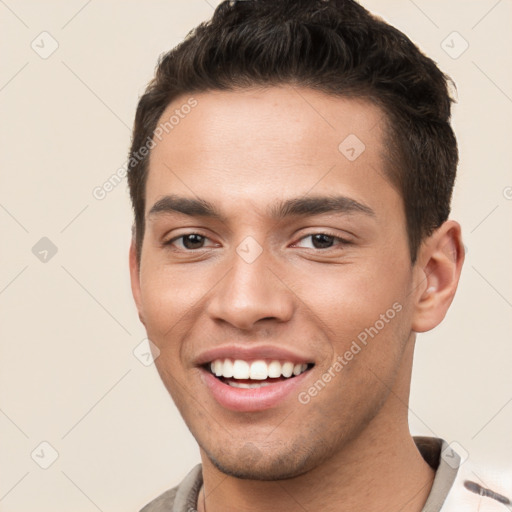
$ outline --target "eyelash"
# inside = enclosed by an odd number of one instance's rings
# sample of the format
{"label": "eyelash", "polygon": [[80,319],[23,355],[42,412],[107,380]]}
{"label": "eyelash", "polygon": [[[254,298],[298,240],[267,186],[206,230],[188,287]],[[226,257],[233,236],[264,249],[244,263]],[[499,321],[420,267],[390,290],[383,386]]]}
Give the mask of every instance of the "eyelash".
{"label": "eyelash", "polygon": [[[316,235],[326,235],[332,238],[340,243],[338,245],[342,246],[349,245],[351,242],[336,235],[328,231],[323,231],[321,232],[316,232],[307,234],[301,237],[298,241],[301,241],[309,237],[312,237]],[[203,239],[208,240],[209,238],[202,234],[197,232],[189,232],[173,238],[163,243],[164,246],[172,246],[175,241],[179,240],[191,235],[200,235]],[[176,249],[179,250],[183,250],[186,252],[194,252],[199,251],[203,249],[207,249],[207,247],[203,247],[196,249]],[[336,249],[333,247],[329,247],[324,249],[317,249],[313,248],[313,250],[325,252]]]}

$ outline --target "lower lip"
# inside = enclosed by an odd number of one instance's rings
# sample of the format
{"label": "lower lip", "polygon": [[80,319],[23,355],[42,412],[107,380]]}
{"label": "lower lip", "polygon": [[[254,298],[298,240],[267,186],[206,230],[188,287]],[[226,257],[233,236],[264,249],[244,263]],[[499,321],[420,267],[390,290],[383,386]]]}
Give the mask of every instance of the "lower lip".
{"label": "lower lip", "polygon": [[277,405],[296,390],[307,376],[309,370],[297,376],[268,385],[257,388],[236,388],[226,384],[206,370],[202,370],[202,379],[220,405],[230,410],[242,412],[253,412],[260,411],[271,408]]}

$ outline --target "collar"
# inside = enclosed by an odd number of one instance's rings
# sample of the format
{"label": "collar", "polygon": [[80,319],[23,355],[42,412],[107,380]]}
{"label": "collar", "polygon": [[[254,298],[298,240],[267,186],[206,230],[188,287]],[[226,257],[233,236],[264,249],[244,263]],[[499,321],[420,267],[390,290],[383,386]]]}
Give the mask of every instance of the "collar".
{"label": "collar", "polygon": [[[455,480],[460,463],[460,457],[443,439],[434,437],[413,436],[414,441],[420,453],[424,459],[436,472],[432,487],[422,512],[439,512]],[[202,465],[198,464],[189,472],[178,488],[174,500],[173,512],[196,512],[198,495],[203,483],[202,470]]]}

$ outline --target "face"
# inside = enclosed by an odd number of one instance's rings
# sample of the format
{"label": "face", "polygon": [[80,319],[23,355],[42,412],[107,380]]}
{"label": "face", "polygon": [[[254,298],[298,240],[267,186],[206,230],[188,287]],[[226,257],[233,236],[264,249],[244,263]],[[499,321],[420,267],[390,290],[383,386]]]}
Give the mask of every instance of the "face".
{"label": "face", "polygon": [[[265,89],[194,94],[195,104],[152,149],[146,191],[146,223],[139,270],[131,261],[134,296],[149,338],[161,351],[154,364],[204,455],[223,472],[244,478],[276,479],[300,475],[336,454],[386,410],[384,406],[399,373],[406,345],[411,339],[411,294],[413,279],[402,199],[384,174],[382,110],[363,100],[336,98],[314,91],[283,86]],[[189,98],[173,101],[160,120],[165,123]]]}

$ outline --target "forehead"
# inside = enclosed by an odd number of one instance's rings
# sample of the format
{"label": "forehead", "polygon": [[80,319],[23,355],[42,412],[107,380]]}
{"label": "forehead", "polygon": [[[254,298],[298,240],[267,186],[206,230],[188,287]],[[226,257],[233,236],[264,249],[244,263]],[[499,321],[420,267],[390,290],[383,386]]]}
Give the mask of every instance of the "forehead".
{"label": "forehead", "polygon": [[[201,149],[216,149],[220,141],[225,149],[230,145],[232,149],[241,147],[250,154],[259,152],[259,143],[264,143],[267,150],[281,150],[280,143],[296,143],[295,147],[288,147],[288,156],[309,154],[316,149],[323,152],[327,143],[336,150],[339,143],[349,134],[357,136],[368,145],[380,144],[383,115],[382,110],[368,100],[361,98],[352,98],[330,95],[309,88],[284,86],[230,91],[211,91],[179,97],[169,104],[157,124],[163,129],[162,139],[172,138],[175,154],[182,147],[192,147],[195,141],[200,141]],[[324,142],[319,148],[312,143],[320,140]],[[192,98],[195,104],[192,108],[188,106]],[[165,126],[166,121],[171,121],[171,126]]]}
{"label": "forehead", "polygon": [[389,185],[383,170],[383,111],[368,100],[333,96],[309,89],[289,86],[231,91],[211,91],[183,96],[174,100],[166,109],[159,121],[160,135],[154,138],[155,145],[151,151],[146,192],[146,213],[161,196],[170,193],[205,197],[221,202],[237,198],[266,208],[269,198],[318,192],[332,192],[335,187],[357,200],[365,188],[368,193]]}

